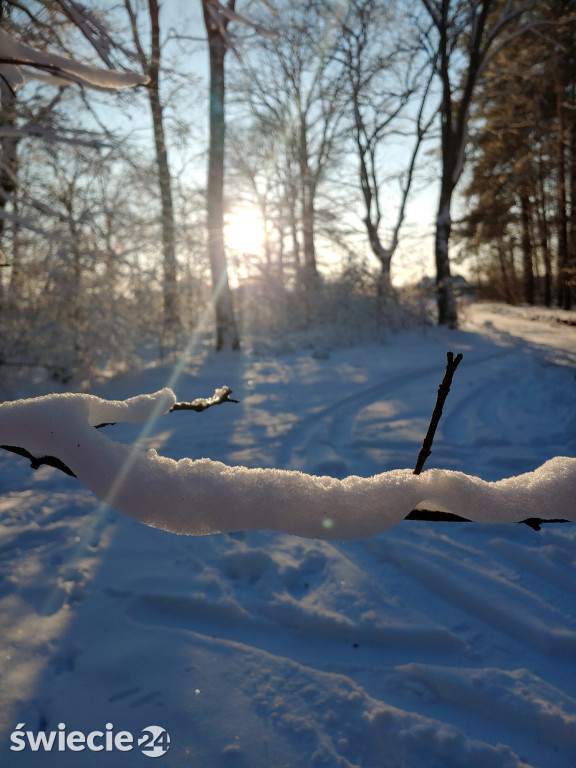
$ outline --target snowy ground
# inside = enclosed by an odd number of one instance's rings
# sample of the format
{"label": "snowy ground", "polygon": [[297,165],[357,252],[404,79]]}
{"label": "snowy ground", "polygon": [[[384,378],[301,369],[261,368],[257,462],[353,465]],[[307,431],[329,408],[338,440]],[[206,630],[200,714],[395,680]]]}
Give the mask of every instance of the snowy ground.
{"label": "snowy ground", "polygon": [[[13,730],[56,732],[61,722],[68,732],[127,731],[139,738],[144,727],[156,724],[169,732],[172,746],[160,765],[187,766],[422,768],[575,768],[576,760],[576,531],[573,525],[547,525],[538,533],[525,526],[406,522],[373,539],[338,544],[261,531],[194,538],[173,536],[138,524],[101,505],[74,480],[46,467],[34,473],[23,459],[0,453],[0,766],[140,766],[150,764],[138,746],[129,751],[10,751]],[[463,331],[431,329],[392,336],[387,344],[334,352],[325,359],[303,354],[275,358],[201,356],[186,364],[175,382],[173,369],[158,366],[112,381],[94,393],[109,398],[121,398],[171,385],[181,400],[207,394],[228,383],[241,402],[201,413],[174,413],[162,418],[145,441],[169,457],[204,456],[234,464],[293,468],[340,477],[414,466],[449,348],[464,353],[428,466],[456,469],[491,480],[530,471],[555,455],[576,456],[576,327],[542,316],[534,321],[525,310],[478,304],[469,308]],[[134,426],[116,425],[113,437],[130,442],[138,435]]]}

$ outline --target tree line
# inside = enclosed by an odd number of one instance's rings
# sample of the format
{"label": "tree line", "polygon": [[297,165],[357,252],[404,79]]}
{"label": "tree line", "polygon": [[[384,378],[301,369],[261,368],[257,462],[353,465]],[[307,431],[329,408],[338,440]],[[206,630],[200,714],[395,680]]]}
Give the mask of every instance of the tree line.
{"label": "tree line", "polygon": [[[81,6],[73,0],[3,0],[0,4],[0,248],[1,364],[14,366],[46,364],[56,377],[113,365],[129,365],[141,339],[156,337],[165,351],[176,348],[212,307],[216,349],[238,349],[241,339],[238,321],[239,290],[232,289],[225,214],[240,201],[258,210],[263,223],[262,248],[242,259],[244,288],[258,279],[274,305],[291,301],[303,318],[311,318],[331,276],[321,268],[322,253],[331,250],[345,266],[366,262],[364,278],[376,308],[401,301],[391,281],[411,201],[425,185],[437,194],[434,247],[438,322],[456,328],[459,310],[452,282],[453,259],[469,259],[484,291],[506,300],[571,307],[576,284],[575,177],[576,109],[574,48],[576,5],[572,0],[531,3],[502,0],[352,0],[344,6],[330,0],[264,1],[245,9],[235,0],[200,0],[197,23],[177,28],[168,3],[126,1],[109,11]],[[190,66],[201,49],[209,60],[207,87]]]}
{"label": "tree line", "polygon": [[510,302],[540,303],[569,310],[573,306],[576,282],[576,41],[574,26],[576,2],[547,2],[539,4],[533,20],[524,33],[512,39],[495,56],[486,73],[483,86],[477,97],[472,123],[472,145],[469,176],[462,193],[469,209],[459,224],[459,236],[467,253],[474,257],[492,295]]}

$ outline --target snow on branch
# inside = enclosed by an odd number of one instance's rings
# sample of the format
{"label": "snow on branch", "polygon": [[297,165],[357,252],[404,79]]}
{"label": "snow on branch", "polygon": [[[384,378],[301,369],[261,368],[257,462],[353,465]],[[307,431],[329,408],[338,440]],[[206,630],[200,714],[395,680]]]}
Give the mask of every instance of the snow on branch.
{"label": "snow on branch", "polygon": [[393,527],[417,507],[467,515],[466,519],[486,523],[510,523],[532,518],[576,520],[576,458],[554,457],[533,472],[491,483],[456,471],[432,469],[415,476],[411,469],[388,471],[370,478],[351,476],[341,480],[304,474],[296,471],[234,467],[213,460],[184,458],[178,461],[114,441],[95,426],[105,423],[151,421],[173,410],[177,403],[173,391],[167,388],[153,394],[139,396],[123,401],[108,401],[88,394],[58,394],[0,404],[0,446],[19,446],[33,457],[54,456],[102,501],[142,523],[177,534],[199,535],[255,529],[275,530],[310,538],[343,540],[367,537]]}
{"label": "snow on branch", "polygon": [[36,50],[25,44],[15,40],[4,30],[0,28],[0,78],[14,90],[23,85],[27,78],[43,79],[48,76],[48,82],[55,85],[68,85],[72,82],[88,88],[104,91],[115,91],[119,89],[145,84],[148,80],[147,76],[139,73],[109,69],[88,65],[66,57],[45,51]]}

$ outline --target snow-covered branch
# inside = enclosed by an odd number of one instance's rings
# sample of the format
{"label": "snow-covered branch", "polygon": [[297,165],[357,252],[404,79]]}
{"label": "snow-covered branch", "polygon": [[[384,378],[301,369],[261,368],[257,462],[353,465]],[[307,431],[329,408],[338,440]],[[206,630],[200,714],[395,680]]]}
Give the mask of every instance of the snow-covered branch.
{"label": "snow-covered branch", "polygon": [[14,90],[23,85],[27,77],[42,78],[44,74],[49,75],[49,83],[56,85],[67,85],[73,82],[92,89],[104,91],[114,91],[121,88],[133,87],[147,83],[147,76],[139,73],[106,69],[85,64],[67,57],[44,51],[36,50],[25,44],[15,40],[4,30],[0,29],[0,77]]}
{"label": "snow-covered branch", "polygon": [[153,394],[139,396],[123,401],[108,401],[88,394],[60,394],[0,404],[0,445],[20,446],[34,457],[56,456],[99,498],[122,513],[145,524],[178,534],[199,535],[255,529],[269,529],[311,538],[344,540],[363,538],[387,530],[403,520],[416,507],[467,515],[466,519],[487,523],[509,523],[531,518],[576,520],[576,458],[554,457],[533,472],[491,483],[460,472],[434,469],[415,476],[410,469],[389,471],[370,478],[351,476],[342,480],[283,470],[233,467],[207,459],[183,459],[176,461],[159,455],[156,451],[120,444],[93,427],[105,422],[151,422],[176,407],[176,395],[167,388]]}

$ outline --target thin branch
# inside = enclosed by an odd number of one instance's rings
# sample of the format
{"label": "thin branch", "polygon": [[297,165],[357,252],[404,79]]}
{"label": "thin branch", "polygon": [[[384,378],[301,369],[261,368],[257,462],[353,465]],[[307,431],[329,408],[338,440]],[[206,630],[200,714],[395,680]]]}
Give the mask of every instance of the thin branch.
{"label": "thin branch", "polygon": [[417,475],[420,474],[429,455],[431,455],[431,449],[436,430],[442,414],[443,405],[450,390],[453,376],[463,356],[459,352],[455,359],[452,352],[447,352],[447,363],[444,377],[439,387],[438,391],[437,400],[432,415],[429,427],[421,448],[413,474]]}
{"label": "thin branch", "polygon": [[60,470],[71,477],[76,477],[75,473],[57,457],[50,456],[36,457],[25,449],[16,446],[0,445],[0,448],[17,454],[29,460],[31,468],[35,470],[44,465],[48,465]]}
{"label": "thin branch", "polygon": [[[190,402],[182,402],[174,404],[169,412],[180,410],[193,410],[199,412],[203,411],[213,406],[227,402],[238,403],[239,401],[231,398],[232,389],[228,386],[224,386],[216,390],[210,398],[198,398]],[[17,454],[26,458],[30,461],[31,468],[35,470],[44,465],[51,466],[62,471],[69,476],[76,477],[75,473],[57,457],[51,456],[36,457],[25,449],[16,446],[0,445],[0,448]],[[113,426],[114,422],[95,425],[97,429],[107,426]]]}
{"label": "thin branch", "polygon": [[[414,509],[404,518],[408,520],[434,522],[474,522],[468,519],[452,513],[419,509]],[[565,523],[570,521],[562,519],[551,519],[529,518],[518,522],[526,525],[538,532],[543,524],[554,523]]]}
{"label": "thin branch", "polygon": [[198,398],[190,402],[180,402],[173,405],[169,412],[180,410],[193,410],[199,412],[203,411],[213,406],[227,402],[237,403],[240,401],[230,398],[232,390],[229,386],[224,386],[219,389],[216,389],[212,397],[206,398]]}

